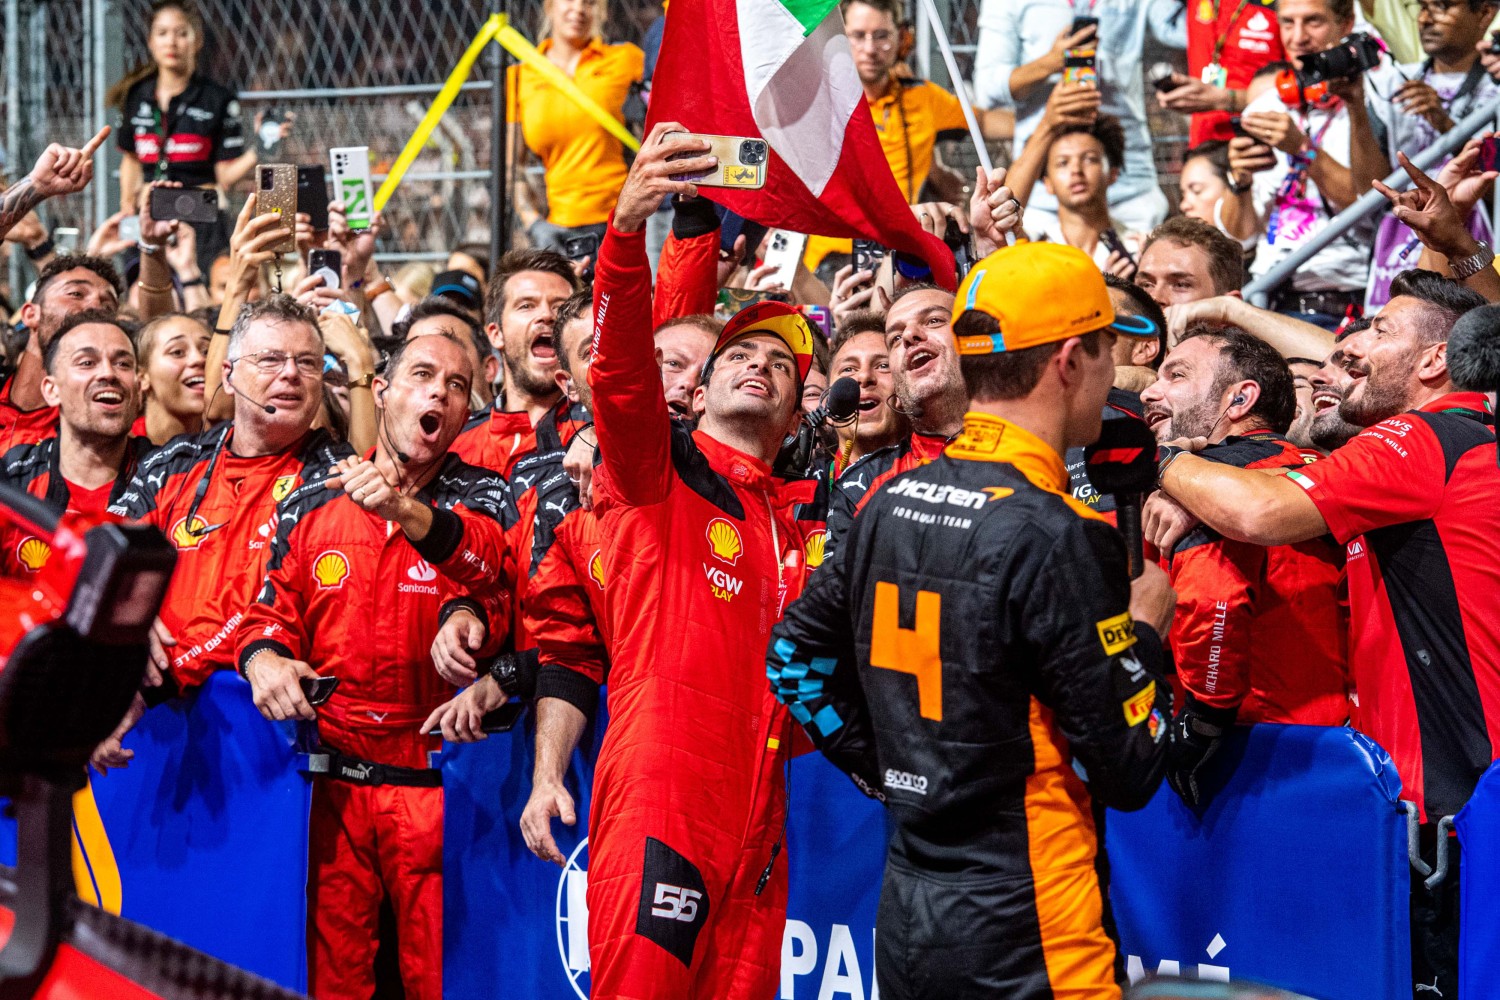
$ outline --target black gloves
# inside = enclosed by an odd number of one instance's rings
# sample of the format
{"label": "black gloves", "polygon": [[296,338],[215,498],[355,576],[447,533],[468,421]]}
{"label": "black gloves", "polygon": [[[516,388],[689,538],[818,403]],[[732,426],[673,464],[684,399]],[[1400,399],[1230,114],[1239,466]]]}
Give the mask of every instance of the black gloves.
{"label": "black gloves", "polygon": [[1202,784],[1204,767],[1217,751],[1225,734],[1235,721],[1237,708],[1215,708],[1201,703],[1188,691],[1183,708],[1174,719],[1171,727],[1167,779],[1173,789],[1188,806],[1195,807],[1206,802],[1209,797],[1208,790]]}

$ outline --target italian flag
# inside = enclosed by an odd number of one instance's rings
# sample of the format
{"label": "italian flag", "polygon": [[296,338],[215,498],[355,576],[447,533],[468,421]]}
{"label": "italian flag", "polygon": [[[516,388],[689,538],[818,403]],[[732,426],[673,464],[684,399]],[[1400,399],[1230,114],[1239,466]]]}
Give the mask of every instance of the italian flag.
{"label": "italian flag", "polygon": [[952,254],[941,240],[923,231],[910,211],[884,157],[853,62],[836,0],[672,0],[652,88],[650,123],[676,120],[692,132],[764,138],[770,148],[765,186],[755,191],[703,187],[700,193],[749,220],[797,232],[844,238],[867,238],[926,259],[940,283],[955,287]]}

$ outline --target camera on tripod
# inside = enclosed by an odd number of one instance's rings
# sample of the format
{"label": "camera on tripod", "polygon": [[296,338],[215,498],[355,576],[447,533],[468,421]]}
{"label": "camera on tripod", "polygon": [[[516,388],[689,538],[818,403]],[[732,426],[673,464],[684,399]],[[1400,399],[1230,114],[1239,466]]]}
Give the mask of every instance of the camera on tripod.
{"label": "camera on tripod", "polygon": [[1330,83],[1354,79],[1378,65],[1385,50],[1382,43],[1367,33],[1356,32],[1347,36],[1334,46],[1326,50],[1303,57],[1299,70],[1283,70],[1277,74],[1276,83],[1278,94],[1284,103],[1302,105],[1318,103],[1328,97]]}

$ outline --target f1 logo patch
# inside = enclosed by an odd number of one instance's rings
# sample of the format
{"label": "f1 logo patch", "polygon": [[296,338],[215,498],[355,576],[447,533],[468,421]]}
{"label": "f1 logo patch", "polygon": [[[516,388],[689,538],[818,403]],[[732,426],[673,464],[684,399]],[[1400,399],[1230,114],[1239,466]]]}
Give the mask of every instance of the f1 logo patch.
{"label": "f1 logo patch", "polygon": [[656,942],[686,966],[691,966],[696,940],[707,920],[710,902],[701,873],[694,864],[660,840],[648,837],[645,844],[641,889],[635,933]]}

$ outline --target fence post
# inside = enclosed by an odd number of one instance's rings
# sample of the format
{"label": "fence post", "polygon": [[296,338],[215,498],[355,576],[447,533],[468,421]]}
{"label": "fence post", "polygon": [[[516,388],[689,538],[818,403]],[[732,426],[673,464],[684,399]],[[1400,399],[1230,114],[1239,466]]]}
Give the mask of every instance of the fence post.
{"label": "fence post", "polygon": [[[507,166],[508,126],[506,119],[508,54],[501,44],[491,41],[488,55],[491,72],[491,185],[492,189],[490,250],[491,268],[495,267],[510,243],[510,195]],[[494,0],[494,13],[504,17],[508,12],[508,0]]]}
{"label": "fence post", "polygon": [[[5,0],[4,19],[4,52],[5,74],[3,99],[6,107],[6,131],[4,142],[12,181],[24,176],[23,156],[20,147],[20,124],[22,113],[20,97],[19,34],[19,0]],[[19,253],[13,252],[9,255],[8,282],[12,295],[19,304],[23,290],[21,285],[22,273]]]}

